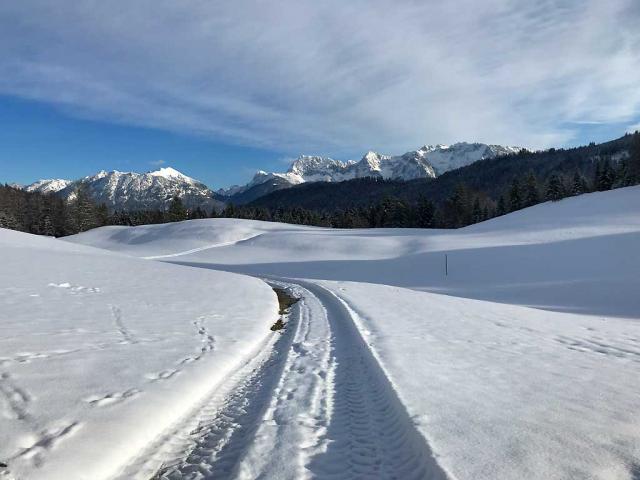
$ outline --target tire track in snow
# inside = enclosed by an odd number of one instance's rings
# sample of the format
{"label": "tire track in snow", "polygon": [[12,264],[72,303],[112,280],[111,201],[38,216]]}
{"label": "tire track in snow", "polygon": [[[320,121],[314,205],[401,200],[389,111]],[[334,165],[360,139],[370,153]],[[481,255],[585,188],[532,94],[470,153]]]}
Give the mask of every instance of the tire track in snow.
{"label": "tire track in snow", "polygon": [[251,442],[266,407],[271,397],[274,385],[279,377],[292,336],[292,328],[270,337],[254,357],[248,359],[218,387],[211,396],[178,425],[171,429],[139,455],[129,466],[125,467],[118,479],[191,479],[230,478],[237,467],[240,459]]}
{"label": "tire track in snow", "polygon": [[296,304],[293,314],[298,316],[295,334],[288,353],[282,374],[272,395],[269,406],[256,433],[255,440],[248,450],[238,470],[237,478],[261,478],[298,479],[308,478],[311,474],[305,465],[324,448],[322,438],[326,433],[330,408],[331,330],[322,306],[308,290],[285,283],[270,281],[273,286],[289,289],[300,301]]}
{"label": "tire track in snow", "polygon": [[333,382],[331,396],[331,410],[326,434],[323,438],[327,448],[313,458],[307,467],[316,478],[341,479],[365,478],[388,479],[447,479],[447,475],[434,458],[430,448],[423,436],[419,433],[388,379],[361,335],[350,313],[339,298],[329,290],[309,282],[301,283],[322,303],[332,331]]}
{"label": "tire track in snow", "polygon": [[302,298],[289,317],[288,326],[268,350],[251,361],[234,375],[174,433],[152,448],[150,457],[140,459],[135,470],[128,469],[122,478],[186,479],[271,478],[286,479],[319,478],[336,480],[358,478],[395,479],[446,479],[447,475],[437,463],[424,437],[420,435],[389,381],[360,334],[349,311],[333,293],[311,282],[283,283],[279,285],[295,289]]}

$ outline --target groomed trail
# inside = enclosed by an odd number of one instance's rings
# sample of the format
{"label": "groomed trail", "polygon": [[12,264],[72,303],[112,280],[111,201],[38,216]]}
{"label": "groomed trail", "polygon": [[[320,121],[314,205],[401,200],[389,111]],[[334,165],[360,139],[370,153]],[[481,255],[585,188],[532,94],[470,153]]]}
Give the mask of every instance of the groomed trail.
{"label": "groomed trail", "polygon": [[434,458],[424,438],[420,435],[356,326],[347,307],[334,293],[314,283],[268,280],[271,285],[287,289],[301,300],[292,307],[285,331],[276,335],[255,357],[250,359],[209,399],[172,431],[168,432],[123,471],[121,478],[154,479],[302,479],[306,478],[335,479],[373,478],[380,479],[448,479]]}

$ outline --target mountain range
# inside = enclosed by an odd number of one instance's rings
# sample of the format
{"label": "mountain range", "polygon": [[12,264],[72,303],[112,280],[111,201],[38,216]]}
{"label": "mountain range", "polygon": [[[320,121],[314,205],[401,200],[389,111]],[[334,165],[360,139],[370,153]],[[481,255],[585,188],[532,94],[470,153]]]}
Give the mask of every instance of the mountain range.
{"label": "mountain range", "polygon": [[282,173],[258,171],[247,185],[231,187],[214,192],[203,183],[169,167],[146,173],[105,171],[77,180],[54,179],[40,180],[23,188],[28,191],[35,191],[43,193],[55,193],[69,200],[74,198],[77,187],[82,184],[96,203],[104,204],[111,210],[138,210],[165,209],[172,198],[177,195],[188,208],[221,209],[225,203],[244,204],[275,191],[306,183],[317,182],[339,182],[361,178],[378,178],[398,180],[432,179],[444,173],[473,163],[480,160],[518,153],[521,148],[463,142],[450,145],[425,146],[401,155],[392,156],[369,151],[358,161],[342,161],[326,157],[302,155],[295,160],[287,171]]}
{"label": "mountain range", "polygon": [[88,193],[97,204],[104,204],[111,210],[140,210],[165,209],[174,196],[178,196],[188,208],[200,207],[208,210],[222,208],[223,203],[215,198],[216,196],[205,184],[169,167],[146,173],[124,172],[114,171],[108,172],[102,171],[92,176],[88,176],[75,181],[59,179],[40,180],[24,188],[28,191],[35,191],[43,193],[54,193],[68,200],[72,200],[75,196],[77,187],[83,184],[87,189]]}
{"label": "mountain range", "polygon": [[371,151],[367,152],[359,161],[350,160],[345,162],[327,157],[302,155],[294,161],[285,173],[258,171],[250,182],[243,186],[236,185],[226,189],[219,189],[217,193],[235,203],[246,203],[274,191],[309,182],[334,182],[373,177],[398,180],[413,180],[423,178],[434,178],[448,171],[462,167],[480,160],[518,153],[522,148],[462,142],[451,145],[430,145],[396,156],[386,155]]}

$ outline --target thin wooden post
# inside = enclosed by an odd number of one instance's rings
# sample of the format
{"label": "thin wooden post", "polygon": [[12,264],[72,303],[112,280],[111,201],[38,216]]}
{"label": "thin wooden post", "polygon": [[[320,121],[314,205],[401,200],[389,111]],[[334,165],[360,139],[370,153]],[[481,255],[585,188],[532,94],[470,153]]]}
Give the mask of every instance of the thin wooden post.
{"label": "thin wooden post", "polygon": [[449,255],[445,254],[445,276],[448,276],[448,256]]}

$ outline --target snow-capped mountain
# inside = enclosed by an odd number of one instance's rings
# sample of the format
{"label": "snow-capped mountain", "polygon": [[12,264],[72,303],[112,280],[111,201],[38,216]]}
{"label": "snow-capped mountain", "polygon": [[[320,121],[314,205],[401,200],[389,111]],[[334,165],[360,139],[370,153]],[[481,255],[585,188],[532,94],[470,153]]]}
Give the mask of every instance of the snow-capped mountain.
{"label": "snow-capped mountain", "polygon": [[229,196],[241,194],[254,187],[275,180],[274,187],[282,188],[283,181],[291,185],[309,182],[336,182],[367,177],[380,177],[386,179],[411,180],[421,178],[433,178],[447,171],[463,167],[479,160],[520,152],[520,147],[508,147],[478,143],[469,143],[463,142],[449,145],[424,146],[417,150],[408,152],[402,155],[392,156],[369,151],[358,161],[350,160],[345,162],[327,157],[302,155],[295,160],[287,171],[283,173],[258,171],[250,182],[244,186],[234,186],[226,190],[219,190],[220,194]]}
{"label": "snow-capped mountain", "polygon": [[222,203],[213,198],[213,192],[201,182],[185,175],[172,168],[162,168],[156,171],[145,173],[111,171],[111,172],[102,171],[92,176],[88,176],[77,181],[59,180],[44,180],[31,185],[26,189],[54,192],[69,200],[74,199],[78,185],[84,184],[93,200],[100,204],[105,203],[110,210],[129,210],[164,209],[176,194],[188,208],[200,207],[209,210],[214,207],[218,209],[222,207]]}
{"label": "snow-capped mountain", "polygon": [[438,175],[448,171],[463,167],[480,160],[506,155],[518,153],[521,149],[520,147],[505,146],[497,145],[490,145],[479,143],[471,143],[461,142],[449,146],[447,145],[424,146],[416,152],[425,158],[433,167]]}
{"label": "snow-capped mountain", "polygon": [[24,190],[31,192],[37,192],[45,194],[48,193],[54,193],[59,191],[65,188],[74,181],[63,179],[41,179],[25,187],[24,186]]}
{"label": "snow-capped mountain", "polygon": [[276,176],[287,179],[292,184],[321,181],[334,182],[366,177],[379,177],[387,179],[393,179],[408,180],[418,178],[432,178],[436,176],[432,167],[423,157],[412,152],[399,156],[389,156],[370,151],[365,154],[359,161],[350,160],[345,162],[325,157],[303,155],[294,161],[287,172],[283,174],[267,174],[260,172],[255,176],[251,183],[255,184],[264,178],[268,180],[270,175]]}

